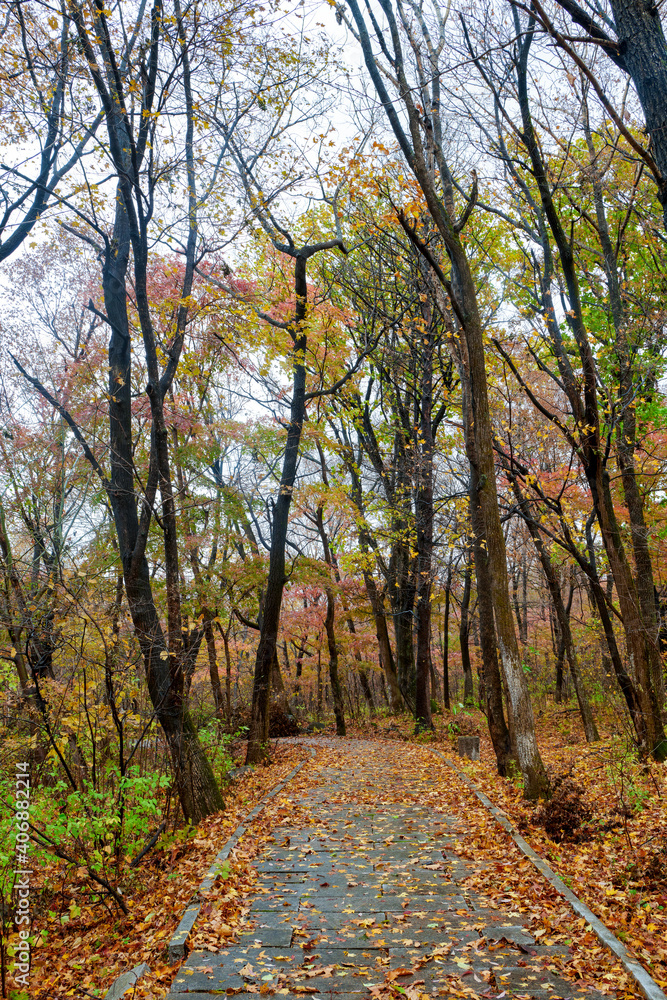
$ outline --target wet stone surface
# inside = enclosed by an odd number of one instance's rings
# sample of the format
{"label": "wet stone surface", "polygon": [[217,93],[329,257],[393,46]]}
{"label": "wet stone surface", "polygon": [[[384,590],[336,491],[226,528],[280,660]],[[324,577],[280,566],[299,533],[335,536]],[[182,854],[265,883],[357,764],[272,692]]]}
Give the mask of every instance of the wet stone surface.
{"label": "wet stone surface", "polygon": [[[174,979],[167,1000],[206,1000],[226,994],[242,998],[271,994],[327,1000],[356,1000],[369,995],[368,987],[387,982],[431,996],[546,998],[553,1000],[603,1000],[603,994],[556,978],[547,968],[556,954],[568,957],[562,949],[537,945],[516,911],[496,909],[482,896],[461,886],[472,867],[453,854],[456,820],[418,805],[421,775],[404,775],[405,802],[384,804],[383,792],[389,781],[390,764],[362,742],[336,743],[336,749],[346,757],[345,768],[321,767],[310,796],[304,801],[313,822],[306,830],[280,826],[256,866],[259,878],[247,921],[236,943],[218,953],[193,951]],[[354,801],[350,794],[350,772],[364,792],[364,806]],[[395,769],[391,770],[392,797],[396,799],[397,778]]]}

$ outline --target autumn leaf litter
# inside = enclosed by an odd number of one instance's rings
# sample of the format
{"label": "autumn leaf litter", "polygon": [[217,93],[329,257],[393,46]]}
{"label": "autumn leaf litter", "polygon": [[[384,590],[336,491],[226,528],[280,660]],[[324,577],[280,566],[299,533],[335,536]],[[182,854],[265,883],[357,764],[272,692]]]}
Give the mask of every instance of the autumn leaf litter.
{"label": "autumn leaf litter", "polygon": [[[635,797],[642,795],[642,811],[632,813],[619,795],[611,761],[618,760],[618,745],[612,741],[589,748],[579,743],[572,746],[550,728],[550,734],[540,733],[540,746],[551,771],[586,789],[588,834],[579,841],[556,843],[536,821],[538,814],[523,801],[518,784],[498,778],[487,740],[483,740],[480,762],[454,760],[512,820],[533,847],[626,945],[663,988],[667,985],[667,888],[659,853],[665,842],[664,776],[661,769],[639,772],[625,760],[625,796],[631,782]],[[134,1000],[163,1000],[179,967],[166,963],[166,946],[184,910],[217,852],[254,805],[300,761],[309,757],[306,748],[293,744],[280,746],[271,766],[254,770],[227,791],[226,811],[202,823],[193,839],[150,854],[127,893],[130,918],[83,906],[80,915],[63,926],[53,910],[42,924],[49,933],[45,944],[34,952],[32,975],[36,1000],[51,1000],[88,994],[101,996],[119,974],[145,960],[152,970],[134,989]],[[517,917],[539,944],[565,946],[567,956],[553,954],[546,969],[580,987],[589,986],[620,1000],[641,995],[634,981],[521,852],[472,793],[427,746],[410,742],[407,727],[393,721],[391,732],[378,725],[361,733],[387,745],[403,771],[428,776],[428,782],[420,782],[420,797],[394,793],[387,784],[385,802],[420,802],[439,814],[456,817],[454,850],[471,868],[462,888],[486,897],[488,907]],[[267,806],[252,825],[252,836],[244,835],[212,890],[206,893],[190,946],[216,952],[235,942],[257,887],[252,860],[286,822],[292,827],[312,825],[307,809],[293,804],[317,784],[320,769],[337,761],[337,749],[322,744],[317,756]],[[406,987],[399,982],[402,973],[391,969],[380,983],[368,982],[369,995],[381,1000],[401,996],[414,1000],[425,995],[418,980]],[[277,993],[314,993],[305,977],[279,981]],[[364,793],[350,773],[349,787],[340,787],[338,801],[364,802]],[[60,913],[78,893],[63,870]],[[451,995],[479,995],[460,978]],[[433,747],[451,754],[451,741],[442,733]],[[470,925],[483,935],[485,925],[471,913]],[[413,975],[430,956],[425,955],[409,971]],[[531,961],[527,954],[517,962]]]}

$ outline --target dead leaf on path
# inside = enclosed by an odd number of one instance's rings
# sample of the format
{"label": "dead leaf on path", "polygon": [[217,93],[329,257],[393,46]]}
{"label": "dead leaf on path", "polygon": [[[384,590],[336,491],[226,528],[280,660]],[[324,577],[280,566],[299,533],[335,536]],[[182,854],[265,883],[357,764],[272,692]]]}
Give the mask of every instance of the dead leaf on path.
{"label": "dead leaf on path", "polygon": [[439,946],[426,957],[428,957],[435,960],[449,956],[452,950],[453,946],[452,944],[445,946]]}
{"label": "dead leaf on path", "polygon": [[413,975],[413,970],[405,967],[400,967],[387,973],[385,978],[386,982],[392,982],[398,978],[404,976],[408,976]]}
{"label": "dead leaf on path", "polygon": [[333,971],[336,967],[335,965],[323,966],[314,966],[301,970],[295,970],[292,974],[292,978],[312,978],[317,976],[321,976],[324,978],[329,978],[333,976]]}

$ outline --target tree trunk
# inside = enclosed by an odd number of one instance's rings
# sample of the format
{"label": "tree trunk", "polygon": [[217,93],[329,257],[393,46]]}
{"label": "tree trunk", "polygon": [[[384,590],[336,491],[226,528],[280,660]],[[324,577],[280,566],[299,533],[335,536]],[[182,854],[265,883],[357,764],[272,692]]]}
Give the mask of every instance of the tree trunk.
{"label": "tree trunk", "polygon": [[[6,528],[4,508],[0,497],[0,551],[4,572],[2,601],[5,625],[11,646],[15,649],[14,659],[23,698],[30,703],[32,696],[29,692],[30,679],[22,649],[21,627],[16,622],[28,620],[25,598],[19,575],[15,566],[10,542]],[[14,614],[12,593],[15,597],[18,605],[18,614]]]}
{"label": "tree trunk", "polygon": [[459,636],[464,684],[464,691],[463,700],[465,705],[472,705],[474,701],[473,679],[469,648],[470,628],[469,611],[471,591],[472,566],[468,556],[464,577],[464,587],[460,609]]}
{"label": "tree trunk", "polygon": [[[333,571],[335,582],[340,585],[341,579],[337,561],[335,554],[331,548],[324,521],[324,511],[322,503],[318,503],[315,519],[322,544],[326,563]],[[376,711],[366,672],[361,665],[362,659],[358,648],[355,642],[354,656],[358,663],[358,674],[363,693],[371,715]],[[329,484],[327,468],[324,452],[318,440],[317,445],[324,485],[328,488]],[[345,599],[343,593],[342,598],[343,608],[347,615],[346,619],[349,631],[352,636],[357,635],[352,617],[348,614]],[[338,686],[338,672],[337,668],[338,658],[336,651],[335,661],[336,686]],[[340,715],[341,716],[343,732],[337,735],[344,735],[345,725],[342,710],[342,700]],[[339,726],[337,714],[337,728]],[[329,606],[326,612],[329,613]]]}
{"label": "tree trunk", "polygon": [[[598,235],[603,254],[611,312],[616,338],[615,349],[618,367],[620,415],[616,430],[616,449],[624,495],[629,516],[637,593],[643,624],[651,687],[655,695],[653,711],[661,715],[665,698],[664,682],[658,638],[658,620],[656,612],[654,579],[649,544],[649,532],[645,518],[643,498],[638,481],[635,464],[637,440],[636,399],[640,386],[633,374],[634,353],[628,342],[628,319],[619,276],[618,256],[609,229],[602,180],[597,165],[597,156],[589,124],[588,106],[585,100],[582,105],[584,112],[583,121],[590,159]],[[663,136],[657,141],[664,156],[664,166],[667,167],[667,142]],[[664,38],[660,31],[664,63],[663,70],[667,70],[667,52]],[[628,20],[628,5],[618,4],[618,8]],[[663,114],[667,113],[667,104],[662,97]],[[662,207],[667,210],[667,202]]]}
{"label": "tree trunk", "polygon": [[[488,563],[497,639],[508,698],[508,711],[511,719],[510,730],[515,754],[524,779],[524,796],[532,800],[548,793],[549,783],[537,746],[532,706],[517,642],[509,594],[504,536],[500,519],[496,486],[492,431],[488,402],[482,328],[476,323],[470,323],[466,339],[469,353],[473,428],[477,461],[477,493],[486,535],[488,550]],[[474,282],[468,272],[465,279],[470,281],[469,298],[474,292]]]}
{"label": "tree trunk", "polygon": [[[552,625],[554,641],[553,643],[555,662],[555,700],[556,704],[561,704],[563,700],[564,676],[565,645],[558,622],[558,618],[552,602]],[[569,608],[573,591],[571,587],[565,612],[569,615]]]}
{"label": "tree trunk", "polygon": [[432,427],[433,359],[434,340],[433,321],[429,300],[422,304],[424,327],[416,333],[420,369],[419,434],[414,450],[417,466],[415,473],[417,484],[415,509],[417,562],[416,571],[416,621],[417,647],[415,689],[415,722],[417,731],[433,729],[430,700],[431,644],[431,603],[433,536],[433,475],[434,443]]}
{"label": "tree trunk", "polygon": [[[326,589],[327,608],[325,622],[329,653],[329,672],[333,701],[337,735],[345,736],[344,702],[338,672],[338,650],[335,633],[335,594],[330,584]],[[324,521],[324,511],[322,501],[317,506],[315,517],[315,521],[322,545],[328,573],[333,575],[337,583],[341,583],[336,559],[331,549]],[[320,459],[322,478],[324,483],[328,488],[328,481],[325,457],[321,446],[318,441],[318,451]],[[348,618],[348,625],[354,634],[354,624]]]}
{"label": "tree trunk", "polygon": [[412,553],[414,542],[411,536],[411,512],[412,476],[408,461],[408,451],[411,443],[402,429],[395,431],[394,459],[395,475],[391,531],[393,536],[392,545],[388,593],[393,615],[396,656],[396,669],[399,687],[405,701],[414,713],[415,707],[416,668],[414,642],[414,611],[416,594],[415,559]]}
{"label": "tree trunk", "polygon": [[281,711],[288,712],[288,698],[281,671],[278,656],[277,646],[275,646],[271,677],[271,691],[273,704],[279,707]]}
{"label": "tree trunk", "polygon": [[667,229],[667,45],[658,8],[636,0],[610,0],[616,38],[607,34],[609,20],[600,16],[601,8],[583,6],[572,0],[557,1],[592,38],[606,38],[610,46],[605,50],[615,64],[631,77],[641,104],[646,124],[645,131],[650,138],[650,151],[658,171],[658,196],[663,206],[663,220]]}
{"label": "tree trunk", "polygon": [[511,576],[512,588],[512,600],[515,612],[518,634],[522,645],[526,645],[523,638],[524,630],[523,622],[519,600],[519,585],[521,573],[520,566],[514,565]]}
{"label": "tree trunk", "polygon": [[432,655],[430,656],[430,674],[431,706],[431,711],[434,711],[433,704],[439,709],[439,688],[438,679]]}
{"label": "tree trunk", "polygon": [[522,597],[522,629],[520,638],[525,647],[528,641],[528,568],[525,550],[522,552],[521,565]]}
{"label": "tree trunk", "polygon": [[386,690],[390,712],[397,713],[403,710],[403,700],[395,667],[387,625],[383,597],[378,591],[374,578],[368,570],[364,569],[363,573],[367,593],[373,613],[379,650],[384,677],[386,681]]}
{"label": "tree trunk", "polygon": [[288,678],[291,676],[291,668],[288,651],[287,640],[283,639],[282,649],[283,651],[283,659],[285,666],[286,674]]}
{"label": "tree trunk", "polygon": [[215,639],[212,622],[205,619],[204,624],[204,632],[207,649],[209,666],[209,672],[214,702],[215,711],[217,716],[221,715],[223,711],[223,699],[216,652]]}
{"label": "tree trunk", "polygon": [[[135,116],[126,115],[128,76],[115,70],[120,61],[108,42],[90,31],[79,3],[67,7],[102,107],[108,138],[108,150],[118,179],[113,237],[105,240],[102,282],[107,324],[110,328],[108,389],[111,481],[107,483],[89,448],[85,453],[101,477],[107,491],[117,533],[128,605],[144,663],[151,701],[168,742],[179,796],[186,818],[194,823],[224,805],[217,784],[186,707],[183,682],[197,648],[183,643],[176,511],[171,479],[164,400],[176,372],[184,341],[197,247],[197,196],[193,146],[194,109],[188,49],[178,8],[176,19],[176,44],[181,44],[182,106],[185,118],[183,155],[188,189],[188,227],[184,258],[185,268],[173,337],[164,352],[168,359],[161,372],[148,292],[148,239],[153,161],[143,158],[148,144],[148,123],[152,119],[163,34],[154,19],[146,45],[145,82]],[[140,519],[136,503],[132,417],[131,337],[127,311],[126,281],[131,247],[133,264],[133,296],[142,336],[151,416],[150,461]],[[146,554],[146,546],[158,487],[160,492],[167,608],[167,641],[154,603]]]}
{"label": "tree trunk", "polygon": [[321,636],[320,634],[318,645],[317,678],[317,691],[316,712],[318,720],[320,720],[322,716],[323,706],[323,688],[321,662]]}
{"label": "tree trunk", "polygon": [[[401,712],[404,707],[388,630],[384,605],[384,597],[378,590],[376,583],[368,564],[368,560],[372,547],[372,537],[368,528],[363,523],[358,534],[360,550],[364,557],[362,568],[367,596],[371,605],[376,631],[380,663],[383,671],[384,692],[391,713]],[[365,517],[361,478],[355,460],[353,450],[347,437],[345,437],[346,448],[344,452],[345,462],[352,484],[352,498],[361,518]],[[362,433],[358,431],[360,439]]]}
{"label": "tree trunk", "polygon": [[[423,35],[424,57],[432,61],[429,74],[434,122],[417,101],[407,78],[409,70],[400,42],[400,32],[391,0],[383,0],[382,9],[389,25],[389,43],[393,48],[393,72],[398,82],[398,99],[406,117],[409,131],[404,130],[400,113],[387,91],[385,81],[374,55],[367,24],[356,0],[346,0],[358,30],[365,64],[404,156],[422,191],[431,217],[444,243],[451,266],[452,281],[448,281],[425,245],[419,247],[448,296],[459,325],[460,343],[465,349],[465,365],[469,378],[471,419],[468,423],[469,436],[474,442],[474,454],[469,456],[478,473],[477,489],[485,528],[496,627],[512,720],[514,747],[524,780],[524,793],[527,798],[536,798],[548,791],[549,784],[536,742],[532,707],[519,653],[510,602],[505,548],[496,487],[492,424],[489,407],[484,345],[485,331],[478,303],[476,282],[457,226],[453,200],[452,180],[442,142],[440,111],[440,70]],[[406,222],[406,231],[415,242],[415,230]]]}
{"label": "tree trunk", "polygon": [[595,482],[602,499],[596,506],[603,538],[616,585],[626,638],[627,652],[636,682],[635,687],[643,718],[641,751],[652,755],[659,760],[667,759],[667,745],[657,693],[654,687],[651,654],[640,610],[638,596],[624,549],[610,491],[609,473],[598,468]]}
{"label": "tree trunk", "polygon": [[[303,667],[303,660],[306,649],[306,645],[308,638],[308,634],[306,633],[301,636],[300,642],[295,654],[296,658],[294,684],[293,690],[295,701],[298,704],[301,697],[301,682]],[[307,606],[307,602],[304,597],[304,610]]]}
{"label": "tree trunk", "polygon": [[254,669],[251,715],[246,758],[246,764],[259,762],[266,758],[268,750],[270,693],[285,579],[285,550],[290,508],[296,475],[300,442],[305,412],[306,372],[304,362],[306,339],[304,328],[307,312],[307,291],[306,270],[308,255],[292,254],[295,259],[294,281],[296,304],[295,313],[290,330],[293,342],[293,384],[290,417],[278,495],[273,504],[273,517],[268,576],[265,590],[260,634]]}
{"label": "tree trunk", "polygon": [[231,701],[231,688],[232,666],[229,644],[229,627],[226,632],[221,630],[223,638],[225,657],[225,712],[227,720],[231,719],[232,712]]}
{"label": "tree trunk", "polygon": [[586,536],[590,567],[591,571],[588,577],[592,597],[597,608],[615,675],[622,693],[625,699],[637,738],[641,744],[645,731],[645,722],[640,703],[633,678],[627,673],[616,641],[613,625],[604,592],[598,576],[596,558],[591,529],[590,517],[586,527]]}
{"label": "tree trunk", "polygon": [[[145,550],[158,480],[168,496],[163,452],[161,476],[158,471],[156,432],[154,427],[150,466],[141,520],[138,516],[134,479],[131,397],[131,343],[127,310],[125,283],[130,249],[130,229],[121,191],[117,195],[114,234],[103,266],[103,294],[111,334],[109,344],[109,401],[111,482],[108,491],[116,528],[128,604],[136,636],[142,653],[150,697],[168,744],[182,808],[186,819],[194,823],[223,807],[223,802],[212,770],[183,701],[183,666],[176,650],[182,647],[179,616],[178,647],[167,646],[154,601]],[[171,588],[173,592],[173,566],[170,566]],[[170,615],[174,614],[174,598],[172,593]]]}
{"label": "tree trunk", "polygon": [[327,637],[329,654],[329,672],[336,725],[336,732],[338,736],[345,736],[346,732],[342,691],[338,673],[338,650],[336,640],[334,623],[335,619],[335,597],[332,589],[328,587],[326,591],[327,603],[327,610],[325,620],[325,625]]}
{"label": "tree trunk", "polygon": [[358,667],[358,676],[364,697],[371,716],[375,715],[376,709],[375,702],[366,670],[361,667]]}
{"label": "tree trunk", "polygon": [[302,247],[297,250],[290,239],[288,247],[279,242],[280,249],[294,259],[295,312],[289,328],[292,341],[293,384],[290,417],[278,495],[273,505],[273,520],[268,572],[260,634],[255,663],[251,714],[246,763],[257,763],[266,757],[268,736],[270,689],[274,660],[277,660],[276,647],[285,578],[285,550],[290,508],[296,475],[303,422],[305,418],[306,374],[305,368],[307,303],[307,260],[315,254],[334,247],[344,250],[342,242],[337,240]]}
{"label": "tree trunk", "polygon": [[452,569],[451,556],[448,565],[446,585],[445,588],[445,606],[443,628],[443,694],[444,706],[447,711],[451,710],[450,695],[448,654],[449,652],[449,624],[451,597]]}
{"label": "tree trunk", "polygon": [[414,608],[416,592],[415,582],[412,572],[410,550],[410,545],[401,541],[393,545],[396,564],[396,586],[390,589],[390,598],[393,615],[396,655],[396,671],[399,688],[406,703],[414,712],[416,673],[414,643]]}
{"label": "tree trunk", "polygon": [[471,466],[469,497],[478,601],[478,612],[486,704],[486,712],[489,731],[497,762],[498,773],[503,776],[509,775],[513,766],[519,766],[513,748],[511,733],[506,721],[503,706],[501,673],[498,659],[489,573],[488,550],[485,539],[485,530],[479,502],[476,470]]}

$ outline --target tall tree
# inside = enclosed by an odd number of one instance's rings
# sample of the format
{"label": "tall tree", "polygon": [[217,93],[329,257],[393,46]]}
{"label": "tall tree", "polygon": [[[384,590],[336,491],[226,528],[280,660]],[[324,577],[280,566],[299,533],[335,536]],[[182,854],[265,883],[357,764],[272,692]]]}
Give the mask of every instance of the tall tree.
{"label": "tall tree", "polygon": [[[422,191],[434,225],[443,242],[451,269],[451,281],[422,243],[422,252],[443,284],[465,341],[470,377],[475,454],[471,457],[477,467],[479,495],[486,533],[496,629],[512,722],[510,732],[523,777],[525,797],[535,798],[547,791],[548,781],[536,742],[533,712],[517,642],[510,599],[504,541],[497,498],[492,429],[485,368],[484,325],[480,312],[474,275],[460,234],[476,202],[474,189],[460,217],[455,211],[452,173],[445,156],[441,115],[441,56],[446,40],[446,17],[435,4],[433,11],[436,34],[434,39],[419,7],[410,8],[414,20],[409,22],[406,8],[393,6],[390,0],[379,0],[388,28],[382,33],[373,17],[368,18],[376,35],[376,45],[389,64],[383,73],[378,64],[381,56],[375,54],[367,22],[356,0],[347,1],[363,52],[366,68],[403,154]],[[408,132],[387,89],[386,80],[396,80],[397,97],[407,120]],[[416,80],[408,81],[409,63],[402,50],[405,41],[415,55]]]}
{"label": "tall tree", "polygon": [[285,551],[290,507],[296,478],[301,436],[306,413],[307,392],[305,359],[308,337],[308,302],[307,261],[316,254],[335,248],[347,253],[343,240],[337,239],[299,246],[284,228],[276,225],[270,214],[258,207],[257,212],[276,249],[294,261],[294,290],[295,304],[293,316],[285,325],[292,344],[292,391],[289,420],[278,495],[273,505],[269,564],[260,635],[255,662],[251,718],[246,759],[248,764],[263,760],[267,752],[271,675],[276,652],[282,600],[285,583]]}
{"label": "tall tree", "polygon": [[[128,604],[143,657],[150,698],[166,737],[184,815],[193,822],[222,807],[222,798],[185,701],[185,682],[202,638],[201,628],[192,633],[182,617],[176,504],[172,480],[165,403],[183,350],[197,249],[198,203],[194,148],[194,108],[190,55],[197,38],[197,24],[185,18],[176,0],[167,25],[161,0],[156,0],[144,24],[142,7],[130,39],[124,34],[119,7],[90,9],[72,1],[67,7],[99,103],[108,139],[108,152],[117,181],[112,235],[99,222],[93,205],[87,216],[80,212],[76,235],[94,246],[102,262],[103,311],[91,306],[109,327],[109,478],[66,407],[36,379],[23,372],[33,385],[55,406],[76,437],[103,484],[114,519]],[[149,286],[149,248],[152,241],[151,220],[163,173],[154,156],[160,147],[158,112],[168,98],[178,103],[185,122],[181,140],[188,185],[184,267],[178,312],[164,363],[152,316]],[[151,415],[150,465],[140,514],[135,494],[132,419],[132,335],[126,288],[131,257],[133,269],[133,292],[148,378],[146,393]],[[164,633],[154,595],[145,551],[158,490],[160,495],[159,524],[163,535],[168,629]],[[163,71],[173,80],[161,89]],[[139,46],[144,31],[148,40]]]}
{"label": "tall tree", "polygon": [[[478,59],[466,30],[468,48],[478,70],[493,97],[499,131],[497,147],[527,209],[527,229],[541,246],[542,260],[534,256],[532,266],[539,274],[540,308],[547,330],[556,369],[554,374],[545,363],[541,370],[552,375],[556,386],[565,395],[573,421],[573,429],[551,408],[539,400],[502,346],[497,345],[535,407],[558,427],[582,466],[618,592],[631,667],[636,677],[636,693],[642,705],[643,732],[638,735],[645,752],[662,757],[667,749],[661,714],[662,685],[658,651],[654,600],[631,568],[612,494],[606,414],[612,412],[612,387],[602,387],[606,405],[600,403],[602,379],[583,289],[588,278],[572,239],[573,224],[568,222],[570,204],[562,204],[551,178],[551,167],[534,118],[529,65],[531,51],[536,42],[536,22],[532,14],[524,21],[518,8],[514,8],[514,29],[520,37],[512,54],[499,56],[501,66]],[[609,288],[620,373],[620,465],[627,470],[622,478],[634,528],[636,568],[650,576],[650,562],[634,470],[634,424],[633,381],[627,344],[627,330],[621,316],[617,269],[599,191],[595,168],[591,171],[596,220],[593,224],[601,244]],[[569,332],[566,338],[554,307],[552,286],[557,272],[562,283],[559,293],[567,302],[564,319]],[[518,103],[520,126],[515,125],[503,104],[509,85]],[[517,142],[530,163],[529,174],[511,152]],[[570,337],[581,374],[573,368],[566,342]],[[589,129],[586,148],[590,154],[592,140]],[[584,140],[586,136],[587,111],[584,106]],[[509,122],[511,141],[503,132]]]}

